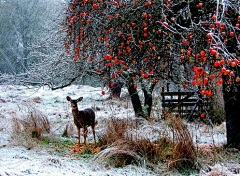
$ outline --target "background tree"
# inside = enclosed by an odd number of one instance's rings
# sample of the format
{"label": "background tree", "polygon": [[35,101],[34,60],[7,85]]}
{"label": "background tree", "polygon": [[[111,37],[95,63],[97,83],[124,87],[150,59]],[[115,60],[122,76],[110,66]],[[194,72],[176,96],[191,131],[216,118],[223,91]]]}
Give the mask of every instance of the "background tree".
{"label": "background tree", "polygon": [[[91,70],[106,79],[110,87],[114,85],[114,80],[119,79],[123,80],[126,84],[133,103],[134,109],[137,116],[149,117],[151,108],[152,96],[152,91],[158,80],[171,81],[183,85],[183,88],[199,88],[202,96],[207,96],[211,97],[215,90],[215,86],[223,85],[226,115],[227,117],[227,130],[228,144],[234,147],[240,147],[240,130],[236,127],[240,125],[238,106],[240,106],[238,94],[239,86],[239,59],[240,61],[239,44],[240,36],[239,23],[240,19],[239,10],[240,5],[238,1],[231,0],[222,2],[218,1],[201,2],[197,0],[187,1],[147,1],[143,0],[129,1],[98,1],[72,0],[67,10],[66,33],[66,41],[65,45],[68,51],[75,54],[74,61],[86,63],[86,57],[91,68]],[[141,104],[136,87],[140,84],[145,96],[145,101]]]}
{"label": "background tree", "polygon": [[[46,72],[51,73],[51,67],[46,65],[41,64],[41,71],[39,63],[43,63],[44,59],[49,66],[49,60],[56,60],[56,52],[62,53],[60,47],[61,46],[57,41],[57,37],[56,33],[59,31],[59,27],[62,14],[61,12],[64,8],[63,1],[53,1],[49,2],[44,0],[21,0],[17,1],[13,0],[9,0],[0,2],[0,47],[0,74],[1,72],[0,82],[9,82],[17,84],[25,84],[48,83],[53,80],[53,74],[46,76]],[[56,45],[58,45],[58,50],[56,49]],[[49,78],[47,82],[47,78]]]}
{"label": "background tree", "polygon": [[[5,72],[16,73],[22,72],[22,73],[26,71],[28,55],[30,51],[30,44],[37,40],[41,40],[41,35],[44,27],[43,23],[44,19],[43,15],[39,15],[45,11],[44,9],[43,2],[39,1],[31,1],[27,0],[13,1],[5,1],[0,5],[1,11],[1,46],[2,44],[1,51],[1,57],[0,57],[3,61],[5,67],[1,67]],[[7,69],[10,68],[10,70]]]}
{"label": "background tree", "polygon": [[58,0],[49,2],[44,0],[38,0],[34,1],[30,0],[22,0],[18,1],[11,0],[7,1],[3,1],[0,5],[0,40],[0,63],[1,61],[0,70],[0,82],[19,84],[30,84],[47,85],[52,88],[60,87],[76,79],[74,76],[80,74],[74,70],[81,69],[72,63],[69,59],[65,59],[66,55],[62,49],[62,45],[59,41],[63,40],[60,29],[60,26],[63,20],[63,11],[66,5],[63,1]]}

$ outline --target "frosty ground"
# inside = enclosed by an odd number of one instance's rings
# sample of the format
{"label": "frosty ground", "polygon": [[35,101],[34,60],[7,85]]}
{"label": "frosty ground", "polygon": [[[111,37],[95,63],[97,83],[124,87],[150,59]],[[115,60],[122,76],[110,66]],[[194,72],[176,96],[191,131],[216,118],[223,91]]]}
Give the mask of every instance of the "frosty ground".
{"label": "frosty ground", "polygon": [[[32,106],[44,114],[49,118],[51,126],[50,135],[60,138],[67,124],[73,122],[73,118],[71,114],[70,104],[66,101],[66,96],[70,96],[74,99],[78,98],[82,96],[83,100],[79,105],[79,109],[90,107],[96,109],[96,119],[98,122],[96,129],[97,136],[104,132],[105,126],[101,123],[112,117],[121,119],[125,118],[141,120],[141,127],[137,132],[138,135],[146,137],[153,141],[159,137],[159,131],[163,130],[168,133],[166,129],[166,125],[159,120],[155,122],[149,122],[143,119],[137,119],[134,115],[130,100],[128,99],[126,90],[123,90],[122,95],[126,99],[118,100],[108,100],[109,94],[103,96],[101,93],[104,88],[96,88],[88,86],[81,86],[73,85],[63,89],[52,91],[46,87],[26,87],[20,86],[2,85],[0,88],[0,176],[11,175],[100,175],[157,175],[143,165],[139,166],[131,165],[121,168],[115,168],[97,163],[88,158],[82,158],[68,157],[60,154],[51,149],[47,149],[41,146],[28,147],[20,145],[19,142],[12,140],[12,118],[24,118],[26,107]],[[226,133],[225,124],[212,128],[208,126],[190,123],[188,125],[194,141],[198,146],[220,145],[226,143]],[[237,175],[227,170],[229,163],[215,166],[219,169],[225,169],[228,174]],[[164,170],[164,175],[171,175],[176,174],[175,172]],[[91,130],[89,130],[88,141],[93,141]],[[156,113],[155,118],[161,119],[161,113]],[[75,132],[75,136],[68,140],[78,141],[75,137],[77,133]],[[236,167],[240,167],[239,163],[230,163]],[[162,107],[157,107],[156,112],[160,111]],[[155,97],[159,96],[158,92]]]}

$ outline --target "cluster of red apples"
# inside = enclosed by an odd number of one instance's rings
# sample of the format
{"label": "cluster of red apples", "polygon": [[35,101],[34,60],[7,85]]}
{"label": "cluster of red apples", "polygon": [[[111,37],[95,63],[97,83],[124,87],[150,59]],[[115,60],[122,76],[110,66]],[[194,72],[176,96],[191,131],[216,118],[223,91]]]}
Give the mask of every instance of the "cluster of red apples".
{"label": "cluster of red apples", "polygon": [[[74,55],[74,61],[79,62],[88,62],[94,66],[95,71],[107,81],[110,87],[114,86],[114,81],[121,77],[131,76],[135,83],[134,88],[137,88],[137,81],[145,79],[152,83],[156,83],[160,80],[169,80],[172,75],[180,76],[179,81],[185,89],[189,87],[196,86],[200,87],[202,96],[212,96],[215,85],[230,84],[235,84],[240,81],[239,75],[240,45],[240,19],[239,4],[221,4],[221,2],[214,4],[213,11],[209,11],[209,2],[200,2],[197,4],[189,4],[184,1],[172,0],[155,1],[137,0],[133,1],[113,0],[71,0],[69,7],[66,9],[67,15],[66,20],[63,24],[66,35],[66,42],[64,43],[68,54]],[[185,68],[186,72],[174,70],[174,65],[180,68]],[[203,20],[201,13],[206,15]],[[192,10],[197,11],[194,15]],[[176,8],[179,5],[181,9]]]}

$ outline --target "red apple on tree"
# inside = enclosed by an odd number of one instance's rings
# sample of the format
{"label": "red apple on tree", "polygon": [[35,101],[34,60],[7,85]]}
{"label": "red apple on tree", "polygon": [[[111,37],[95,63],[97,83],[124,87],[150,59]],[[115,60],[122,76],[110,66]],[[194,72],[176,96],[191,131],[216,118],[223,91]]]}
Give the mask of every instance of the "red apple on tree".
{"label": "red apple on tree", "polygon": [[198,6],[199,7],[201,8],[203,5],[203,3],[199,3]]}

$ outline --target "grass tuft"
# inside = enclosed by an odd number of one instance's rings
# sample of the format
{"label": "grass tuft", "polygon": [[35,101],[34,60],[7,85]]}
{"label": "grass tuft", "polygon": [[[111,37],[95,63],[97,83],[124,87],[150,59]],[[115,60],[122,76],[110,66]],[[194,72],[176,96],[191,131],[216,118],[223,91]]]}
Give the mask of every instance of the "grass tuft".
{"label": "grass tuft", "polygon": [[131,164],[144,165],[148,163],[149,165],[163,163],[167,158],[172,158],[173,154],[172,147],[173,149],[173,143],[170,139],[166,134],[157,141],[153,142],[148,139],[144,137],[139,137],[139,135],[128,134],[134,131],[138,131],[139,125],[135,122],[128,119],[124,119],[110,118],[112,119],[106,122],[106,131],[104,135],[100,137],[99,146],[101,150],[98,154],[96,154],[93,160],[99,163],[107,163],[115,167],[122,167],[126,165]]}
{"label": "grass tuft", "polygon": [[171,122],[171,126],[173,134],[173,140],[175,144],[175,145],[173,149],[173,159],[170,163],[169,167],[176,168],[176,169],[183,168],[191,168],[196,169],[197,167],[197,153],[192,137],[189,132],[187,126],[185,125],[180,117],[176,117],[172,115],[173,116],[169,116]]}
{"label": "grass tuft", "polygon": [[42,134],[46,132],[49,133],[50,131],[50,124],[48,118],[43,114],[39,111],[33,107],[29,106],[26,106],[26,111],[23,116],[24,117],[19,118],[15,117],[12,120],[12,134],[13,142],[17,145],[22,145],[28,148],[32,148],[32,147],[36,146],[38,140],[43,138]]}

